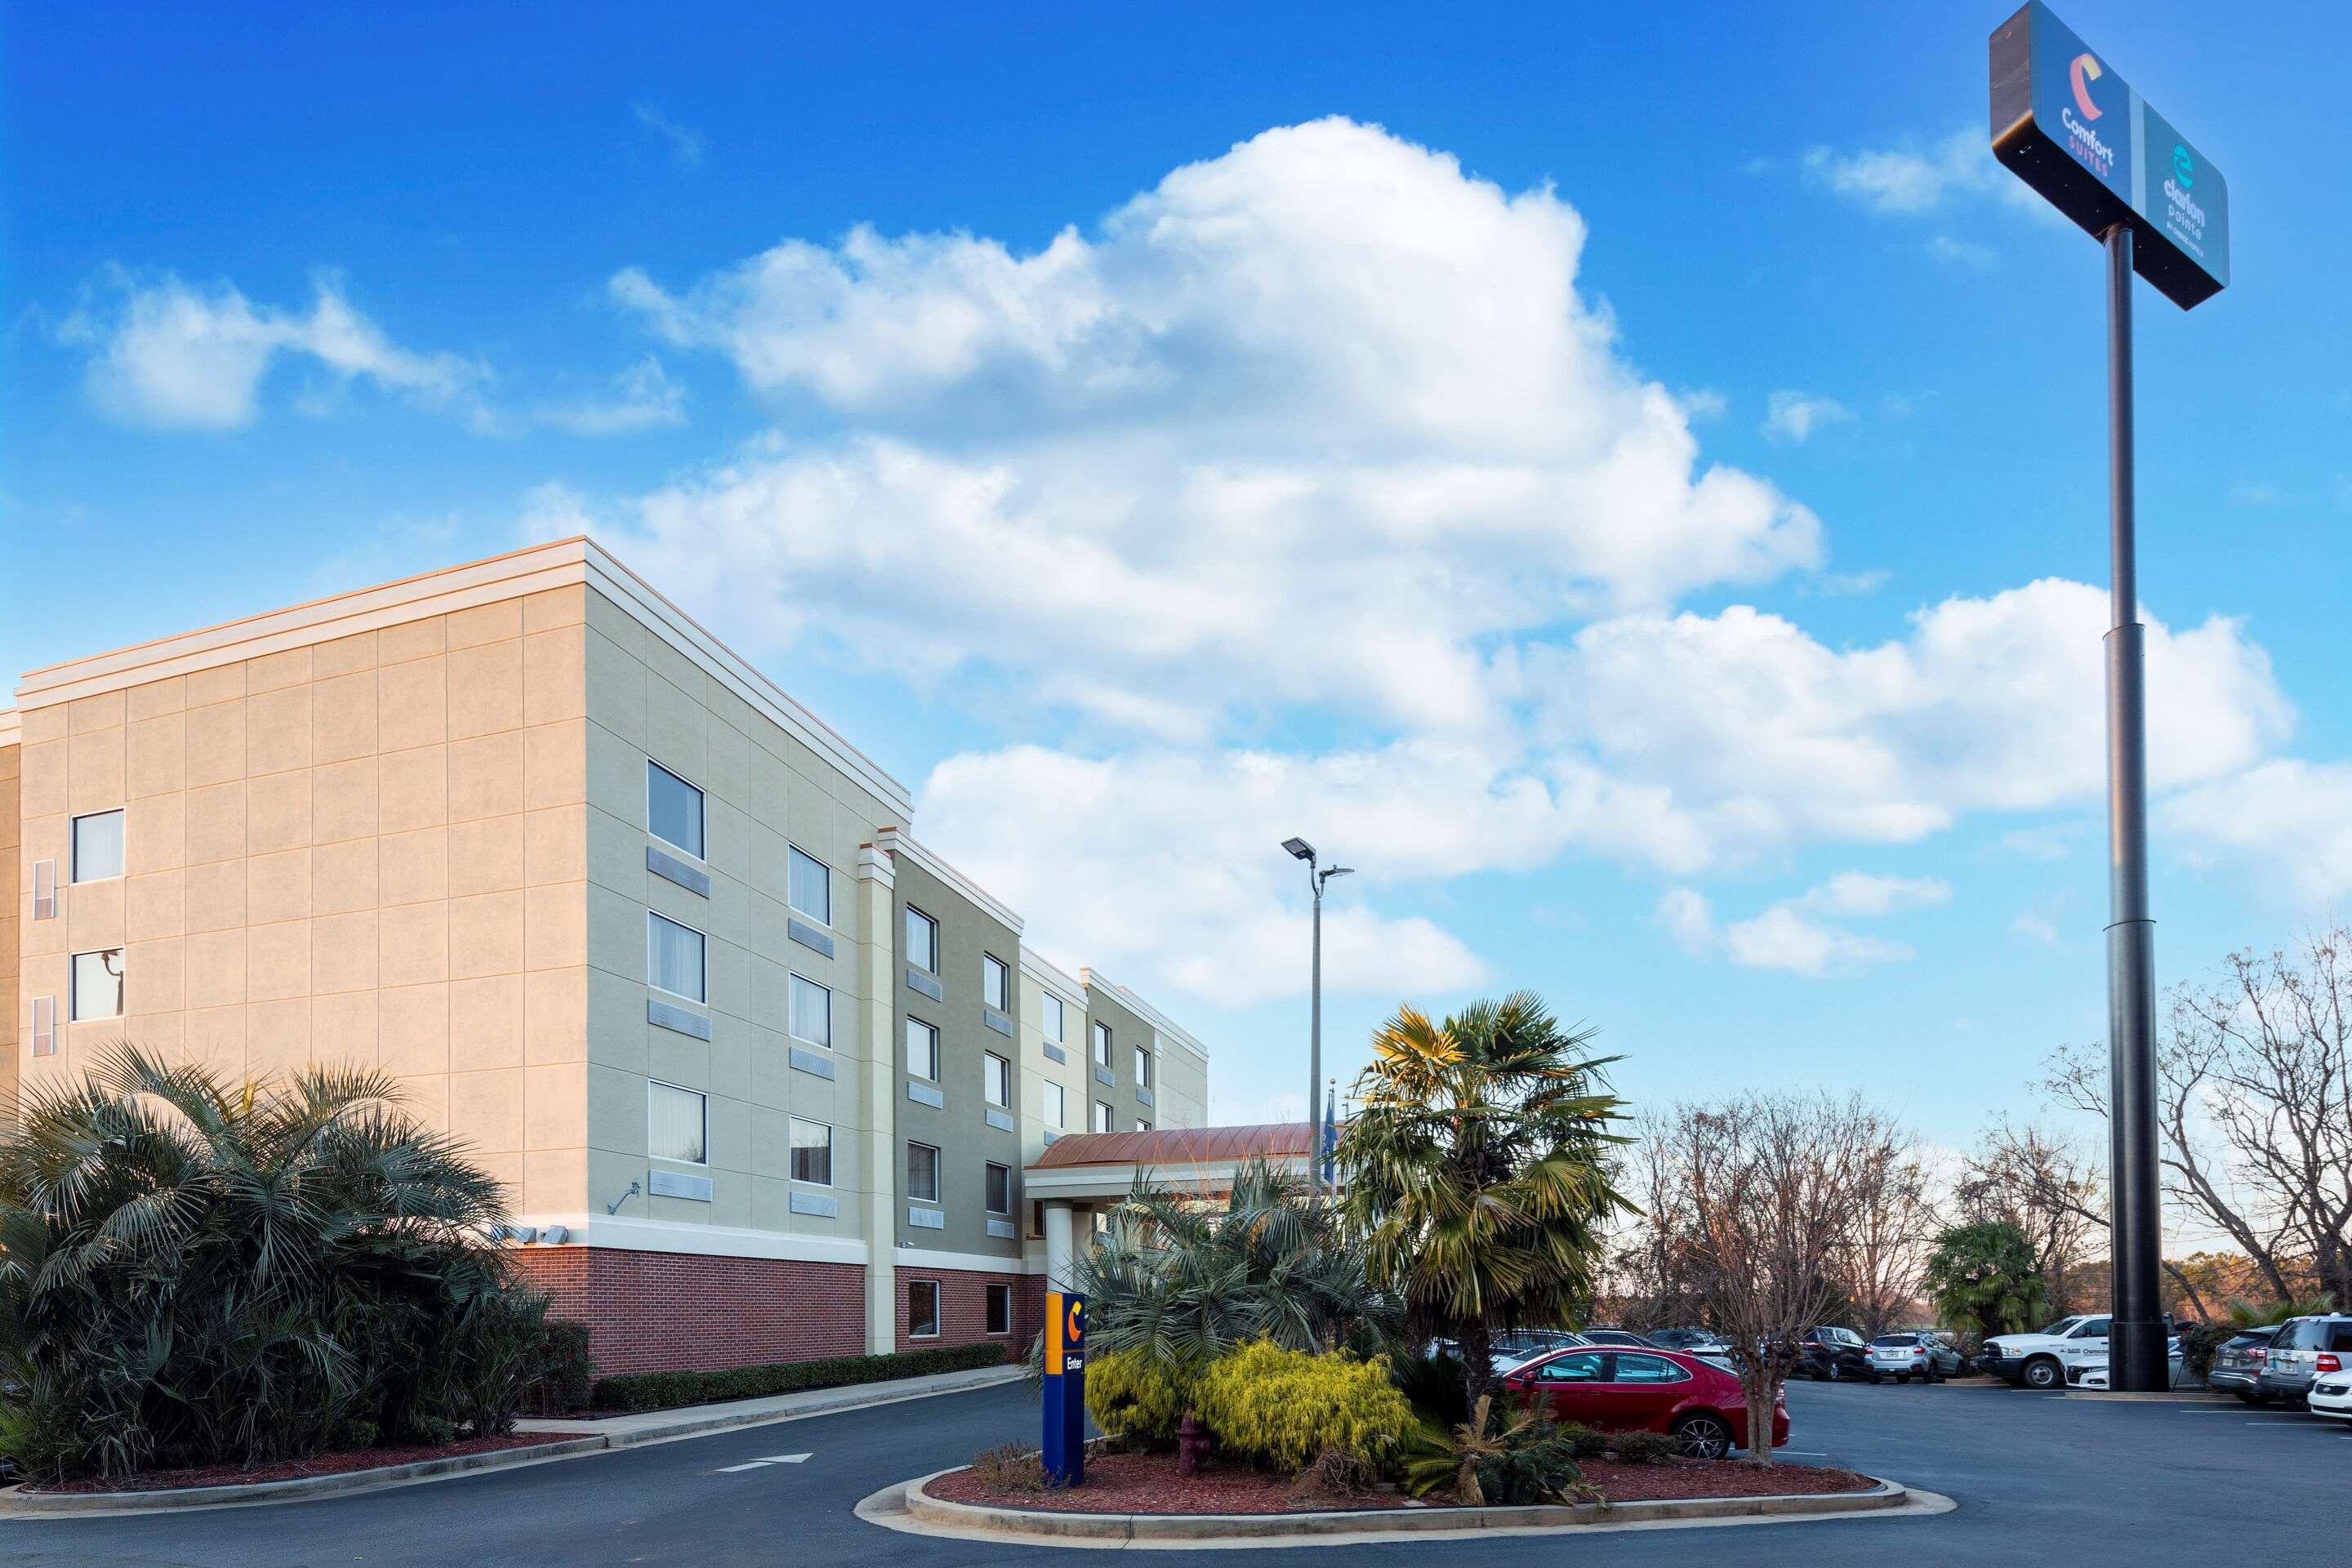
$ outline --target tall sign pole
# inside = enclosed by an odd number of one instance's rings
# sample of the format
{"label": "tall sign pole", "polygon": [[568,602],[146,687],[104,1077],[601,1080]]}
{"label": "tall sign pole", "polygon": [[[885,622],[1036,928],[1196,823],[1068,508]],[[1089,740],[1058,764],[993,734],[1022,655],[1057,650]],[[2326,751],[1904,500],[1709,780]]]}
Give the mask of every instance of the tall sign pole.
{"label": "tall sign pole", "polygon": [[1041,1459],[1050,1486],[1077,1487],[1084,1483],[1086,1406],[1085,1398],[1085,1348],[1086,1300],[1081,1294],[1050,1289],[1046,1295]]}
{"label": "tall sign pole", "polygon": [[2137,585],[2132,289],[2135,272],[2186,310],[2218,293],[2229,282],[2227,188],[2220,174],[2107,65],[2037,0],[2032,0],[1995,30],[1990,41],[1992,147],[1997,157],[2104,246],[2108,341],[2111,614],[2105,646],[2110,910],[2105,945],[2109,1020],[2112,1288],[2109,1353],[2112,1386],[2120,1391],[2161,1391],[2168,1385],[2169,1363],[2159,1281],[2162,1237],[2153,1042],[2155,1007],[2153,925],[2147,892],[2145,650]]}

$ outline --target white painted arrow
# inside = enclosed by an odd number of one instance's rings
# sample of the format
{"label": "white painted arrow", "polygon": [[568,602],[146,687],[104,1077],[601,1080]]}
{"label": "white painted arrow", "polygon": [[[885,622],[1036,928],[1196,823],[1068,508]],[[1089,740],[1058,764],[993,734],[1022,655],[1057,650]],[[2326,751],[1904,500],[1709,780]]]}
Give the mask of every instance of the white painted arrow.
{"label": "white painted arrow", "polygon": [[808,1453],[764,1457],[733,1466],[720,1468],[717,1473],[736,1473],[772,1465],[803,1463],[814,1456]]}

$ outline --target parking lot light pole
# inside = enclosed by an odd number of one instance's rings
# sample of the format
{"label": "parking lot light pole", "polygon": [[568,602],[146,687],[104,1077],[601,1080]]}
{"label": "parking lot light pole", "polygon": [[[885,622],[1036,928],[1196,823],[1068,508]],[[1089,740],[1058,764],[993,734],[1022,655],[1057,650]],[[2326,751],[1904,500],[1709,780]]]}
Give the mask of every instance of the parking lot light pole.
{"label": "parking lot light pole", "polygon": [[1283,849],[1308,865],[1312,900],[1312,945],[1310,994],[1310,1052],[1307,1115],[1311,1131],[1307,1159],[1310,1184],[1318,1194],[1322,1189],[1323,1104],[1320,1096],[1322,1078],[1320,1059],[1320,994],[1321,952],[1320,914],[1325,886],[1331,879],[1353,873],[1350,867],[1318,868],[1317,852],[1312,845],[1296,837],[1283,841]]}

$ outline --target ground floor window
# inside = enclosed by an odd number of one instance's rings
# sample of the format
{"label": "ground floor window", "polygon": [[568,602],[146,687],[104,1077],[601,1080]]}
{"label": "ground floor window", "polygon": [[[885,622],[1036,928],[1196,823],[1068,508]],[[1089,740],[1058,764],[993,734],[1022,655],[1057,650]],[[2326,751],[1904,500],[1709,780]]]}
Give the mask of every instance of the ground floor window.
{"label": "ground floor window", "polygon": [[931,1280],[913,1280],[908,1283],[908,1334],[910,1338],[940,1337],[940,1284]]}
{"label": "ground floor window", "polygon": [[986,1332],[991,1335],[1003,1335],[1011,1333],[1011,1286],[1004,1284],[991,1284],[986,1287]]}

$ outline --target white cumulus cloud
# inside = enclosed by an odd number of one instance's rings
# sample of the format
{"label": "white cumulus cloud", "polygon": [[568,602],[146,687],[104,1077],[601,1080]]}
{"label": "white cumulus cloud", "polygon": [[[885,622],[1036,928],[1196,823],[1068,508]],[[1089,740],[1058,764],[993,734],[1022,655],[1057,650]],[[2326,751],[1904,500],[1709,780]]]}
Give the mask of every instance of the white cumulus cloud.
{"label": "white cumulus cloud", "polygon": [[1680,947],[1697,957],[1719,952],[1740,967],[1784,971],[1810,978],[1823,978],[1875,964],[1906,961],[1915,956],[1913,948],[1900,942],[1857,932],[1830,919],[1878,919],[1949,902],[1950,886],[1937,879],[1913,879],[1851,871],[1838,874],[1796,896],[1778,901],[1753,917],[1717,928],[1711,906],[1703,896],[1687,888],[1670,889],[1659,900],[1658,917]]}
{"label": "white cumulus cloud", "polygon": [[1779,442],[1801,444],[1823,426],[1853,419],[1853,410],[1834,399],[1790,389],[1769,394],[1767,416],[1761,429],[1768,438]]}
{"label": "white cumulus cloud", "polygon": [[2163,837],[2179,845],[2193,861],[2232,868],[2277,902],[2325,908],[2352,893],[2352,762],[2319,763],[2281,758],[2188,791],[2161,806],[2158,819]]}
{"label": "white cumulus cloud", "polygon": [[299,361],[340,387],[362,378],[422,406],[477,409],[474,393],[488,376],[481,365],[449,353],[423,353],[402,348],[349,301],[336,275],[321,271],[312,279],[314,297],[307,313],[254,302],[229,282],[204,289],[169,273],[147,279],[116,268],[102,275],[60,331],[63,340],[86,351],[86,385],[98,409],[118,421],[163,428],[232,429],[253,422],[262,382],[280,360]]}

